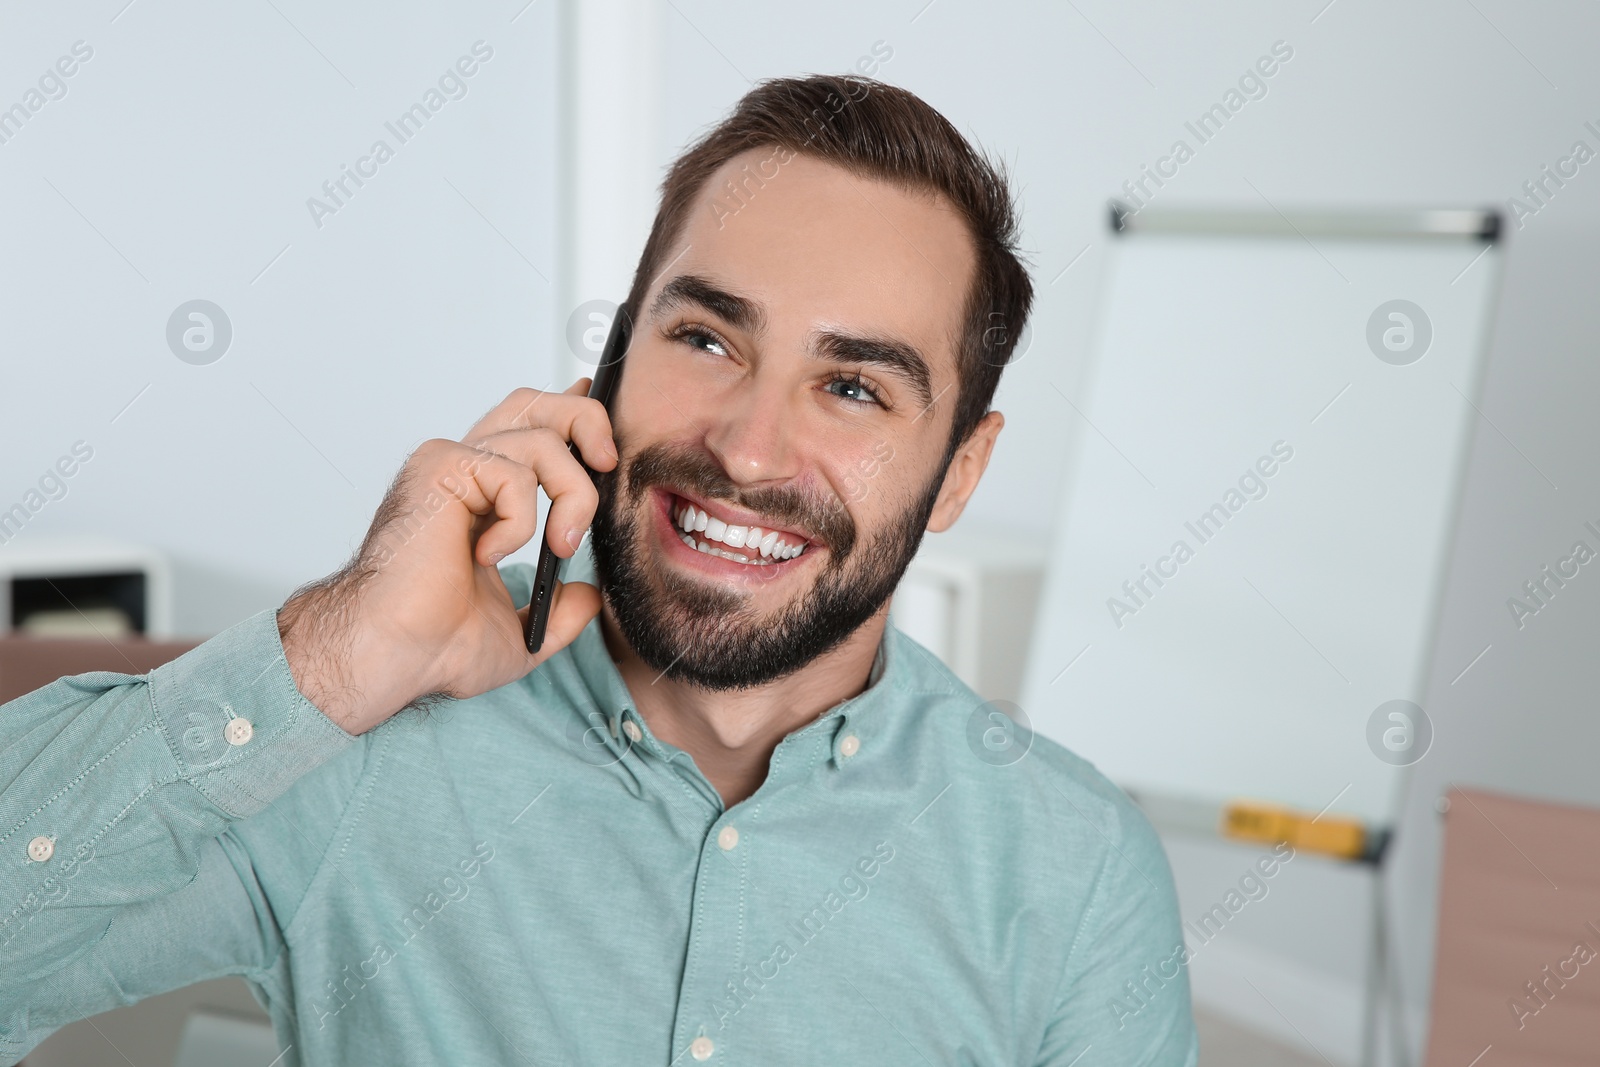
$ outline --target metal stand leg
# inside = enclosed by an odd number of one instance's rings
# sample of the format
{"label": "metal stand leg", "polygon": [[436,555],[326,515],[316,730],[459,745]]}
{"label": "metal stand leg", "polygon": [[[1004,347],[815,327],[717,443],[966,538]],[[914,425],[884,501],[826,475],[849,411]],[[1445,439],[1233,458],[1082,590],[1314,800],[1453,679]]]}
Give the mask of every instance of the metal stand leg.
{"label": "metal stand leg", "polygon": [[1396,961],[1392,959],[1388,931],[1388,910],[1383,878],[1385,866],[1380,862],[1372,866],[1373,885],[1370,952],[1368,961],[1366,1000],[1364,1004],[1361,1067],[1378,1067],[1378,1032],[1381,1015],[1390,1040],[1390,1067],[1410,1067],[1410,1050],[1406,1039],[1403,1001]]}
{"label": "metal stand leg", "polygon": [[1381,864],[1373,864],[1372,869],[1373,894],[1372,898],[1371,933],[1366,980],[1366,995],[1363,1013],[1361,1067],[1377,1067],[1378,1020],[1386,977],[1385,959],[1386,951],[1385,906]]}

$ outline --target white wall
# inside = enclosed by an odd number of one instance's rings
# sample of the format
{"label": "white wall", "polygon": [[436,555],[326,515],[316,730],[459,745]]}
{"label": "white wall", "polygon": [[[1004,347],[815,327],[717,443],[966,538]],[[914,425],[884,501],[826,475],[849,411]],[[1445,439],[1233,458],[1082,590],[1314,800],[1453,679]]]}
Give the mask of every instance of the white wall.
{"label": "white wall", "polygon": [[[206,633],[279,601],[293,586],[337,567],[357,543],[383,490],[412,446],[428,436],[457,436],[514,386],[552,380],[556,9],[554,3],[457,5],[311,4],[296,0],[225,6],[181,0],[10,7],[0,17],[0,108],[14,104],[80,39],[94,54],[0,149],[0,396],[0,511],[23,499],[44,470],[81,438],[95,455],[27,525],[17,543],[73,532],[109,535],[166,549],[177,563],[178,632]],[[181,363],[165,342],[167,318],[179,304],[200,297],[221,305],[234,327],[230,350],[209,366]],[[494,51],[406,144],[384,129],[480,40]],[[318,227],[306,202],[383,138],[395,154]]]}
{"label": "white wall", "polygon": [[[96,54],[0,153],[0,398],[0,508],[9,506],[78,438],[92,442],[96,456],[22,536],[104,532],[165,547],[179,561],[184,630],[213,630],[338,564],[359,537],[387,480],[416,440],[460,431],[512,386],[550,381],[571,297],[555,298],[557,5],[314,5],[295,0],[223,8],[180,0],[117,1],[0,14],[0,106],[8,105],[79,38]],[[1589,55],[1600,18],[1590,7],[1360,0],[1190,5],[1079,0],[1073,5],[910,0],[869,6],[833,1],[776,9],[651,0],[648,15],[660,29],[657,164],[728,108],[754,77],[848,69],[879,40],[895,49],[880,76],[916,90],[1012,165],[1022,190],[1039,298],[1031,348],[1000,387],[1008,426],[970,516],[1044,534],[1062,479],[1049,460],[1062,453],[1072,419],[1049,384],[1076,396],[1105,250],[1104,204],[1280,38],[1296,55],[1159,196],[1173,202],[1273,204],[1501,204],[1580,137],[1600,148],[1600,78]],[[1582,577],[1519,633],[1503,602],[1600,516],[1595,457],[1595,231],[1600,220],[1600,163],[1593,163],[1508,241],[1506,285],[1482,407],[1496,428],[1479,423],[1429,700],[1437,747],[1421,762],[1394,864],[1403,969],[1414,1002],[1429,988],[1438,843],[1433,801],[1448,780],[1597,803],[1591,638],[1600,632],[1600,578]],[[1279,976],[1293,1022],[1335,1059],[1348,1059],[1366,899],[1350,872],[1309,862],[1291,871],[1195,972],[1201,993],[1292,1037],[1272,1013],[1247,1003],[1235,976]],[[496,56],[346,207],[317,230],[304,203],[480,37]],[[216,365],[191,368],[168,352],[162,330],[172,308],[196,296],[221,303],[235,324],[234,348]],[[1186,912],[1208,905],[1243,866],[1233,846],[1173,841]],[[1151,439],[1131,445],[1151,464],[1179,443]]]}

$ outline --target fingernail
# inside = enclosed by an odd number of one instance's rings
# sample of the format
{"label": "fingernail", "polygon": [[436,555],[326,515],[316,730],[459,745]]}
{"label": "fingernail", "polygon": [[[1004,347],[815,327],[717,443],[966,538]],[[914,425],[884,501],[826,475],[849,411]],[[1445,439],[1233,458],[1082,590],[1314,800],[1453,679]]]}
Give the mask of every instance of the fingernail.
{"label": "fingernail", "polygon": [[603,451],[614,460],[618,459],[619,457],[614,445],[609,441],[604,444]]}
{"label": "fingernail", "polygon": [[575,550],[579,547],[583,534],[582,530],[574,529],[569,529],[566,534],[567,543]]}
{"label": "fingernail", "polygon": [[505,558],[506,553],[500,552],[495,552],[490,555],[488,564],[493,565]]}

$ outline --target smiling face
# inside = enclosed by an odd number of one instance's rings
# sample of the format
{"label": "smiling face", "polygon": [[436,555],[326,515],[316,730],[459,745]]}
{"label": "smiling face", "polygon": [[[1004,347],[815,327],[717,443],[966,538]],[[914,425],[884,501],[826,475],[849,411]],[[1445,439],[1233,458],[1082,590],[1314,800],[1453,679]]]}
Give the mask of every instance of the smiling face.
{"label": "smiling face", "polygon": [[[885,606],[925,531],[952,523],[976,480],[946,478],[943,464],[958,383],[957,348],[976,258],[965,225],[944,201],[795,155],[730,214],[725,181],[773,155],[768,147],[733,158],[706,184],[666,267],[645,293],[611,411],[621,462],[602,476],[592,543],[605,602],[627,642],[652,669],[708,689],[748,688],[787,675],[836,647]],[[985,424],[983,458],[998,426]]]}

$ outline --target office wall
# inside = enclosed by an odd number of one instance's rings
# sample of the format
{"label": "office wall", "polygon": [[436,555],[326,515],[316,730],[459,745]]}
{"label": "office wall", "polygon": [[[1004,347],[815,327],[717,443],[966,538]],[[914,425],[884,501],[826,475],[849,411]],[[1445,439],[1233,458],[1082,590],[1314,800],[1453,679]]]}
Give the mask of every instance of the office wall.
{"label": "office wall", "polygon": [[[410,448],[428,436],[457,436],[514,386],[552,381],[557,10],[552,2],[460,5],[311,4],[288,0],[229,6],[179,0],[104,3],[10,6],[0,17],[0,109],[21,101],[81,41],[71,77],[48,81],[39,107],[0,144],[0,375],[0,511],[22,501],[47,469],[81,440],[93,455],[27,523],[17,543],[82,532],[156,545],[175,559],[180,633],[207,633],[280,601],[292,587],[337,567],[359,541],[377,501]],[[168,318],[196,298],[218,305],[231,325],[231,343],[213,363],[184,363],[168,343]]]}

